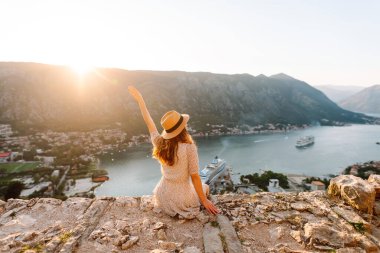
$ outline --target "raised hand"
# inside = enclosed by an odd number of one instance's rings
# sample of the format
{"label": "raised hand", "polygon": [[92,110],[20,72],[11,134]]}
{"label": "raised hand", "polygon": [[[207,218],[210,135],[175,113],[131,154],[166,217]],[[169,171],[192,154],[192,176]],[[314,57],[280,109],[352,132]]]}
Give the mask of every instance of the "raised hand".
{"label": "raised hand", "polygon": [[133,86],[128,86],[128,90],[129,92],[138,103],[139,106],[144,120],[147,126],[150,133],[157,132],[157,129],[152,118],[151,117],[149,112],[146,106],[142,96],[140,92]]}
{"label": "raised hand", "polygon": [[137,102],[139,102],[143,100],[143,98],[140,92],[133,86],[128,86],[128,90],[129,92],[134,98]]}

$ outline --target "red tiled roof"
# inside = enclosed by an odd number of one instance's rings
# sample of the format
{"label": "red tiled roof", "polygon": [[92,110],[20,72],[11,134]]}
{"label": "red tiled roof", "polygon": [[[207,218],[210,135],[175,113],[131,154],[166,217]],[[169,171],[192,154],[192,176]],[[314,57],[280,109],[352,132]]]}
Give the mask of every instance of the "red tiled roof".
{"label": "red tiled roof", "polygon": [[323,185],[325,184],[320,181],[312,181],[311,184],[321,186],[325,186]]}
{"label": "red tiled roof", "polygon": [[11,152],[3,152],[5,153],[0,153],[0,158],[2,158],[7,157],[11,155]]}

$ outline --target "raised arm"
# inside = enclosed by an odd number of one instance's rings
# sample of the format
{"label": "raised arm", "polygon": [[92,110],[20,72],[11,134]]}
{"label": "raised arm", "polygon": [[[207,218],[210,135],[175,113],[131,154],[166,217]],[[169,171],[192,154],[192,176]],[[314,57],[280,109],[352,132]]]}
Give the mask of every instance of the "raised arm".
{"label": "raised arm", "polygon": [[157,129],[153,120],[151,117],[149,112],[146,106],[143,98],[140,92],[133,86],[128,86],[128,90],[129,92],[134,98],[137,101],[140,108],[141,113],[150,133],[155,132],[157,132]]}

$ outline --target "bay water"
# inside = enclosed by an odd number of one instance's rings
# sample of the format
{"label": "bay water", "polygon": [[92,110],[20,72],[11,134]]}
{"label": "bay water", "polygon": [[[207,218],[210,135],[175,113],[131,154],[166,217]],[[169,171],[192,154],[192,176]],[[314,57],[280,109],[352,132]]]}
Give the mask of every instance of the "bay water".
{"label": "bay water", "polygon": [[[338,174],[349,165],[375,160],[380,160],[380,145],[375,144],[380,141],[380,125],[353,125],[341,127],[315,127],[283,133],[229,136],[219,136],[196,138],[199,156],[199,164],[201,169],[210,162],[216,155],[225,160],[233,168],[233,180],[237,183],[240,175],[254,173],[264,169],[282,173],[302,174],[310,176],[321,176],[329,174]],[[160,166],[156,160],[151,157],[152,144],[144,144],[138,147],[131,148],[124,152],[118,152],[101,157],[101,167],[108,171],[110,179],[95,190],[95,196],[138,196],[150,194],[161,177]],[[296,142],[301,136],[313,135],[315,139],[314,145],[303,149],[294,148]]]}

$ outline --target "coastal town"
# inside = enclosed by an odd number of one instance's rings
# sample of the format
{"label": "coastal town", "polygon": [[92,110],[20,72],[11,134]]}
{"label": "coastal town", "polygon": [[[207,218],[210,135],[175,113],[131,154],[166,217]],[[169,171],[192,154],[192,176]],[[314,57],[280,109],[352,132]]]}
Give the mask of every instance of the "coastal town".
{"label": "coastal town", "polygon": [[0,188],[1,195],[5,195],[8,187],[14,183],[19,183],[12,188],[23,188],[19,193],[21,197],[47,196],[51,197],[64,198],[71,196],[93,196],[93,190],[108,178],[106,170],[99,168],[99,160],[98,156],[112,151],[117,152],[146,141],[147,137],[141,136],[135,136],[126,141],[127,134],[119,129],[102,129],[86,132],[56,132],[52,131],[40,132],[28,135],[22,136],[13,131],[11,126],[7,124],[0,124],[0,171],[1,175]]}

